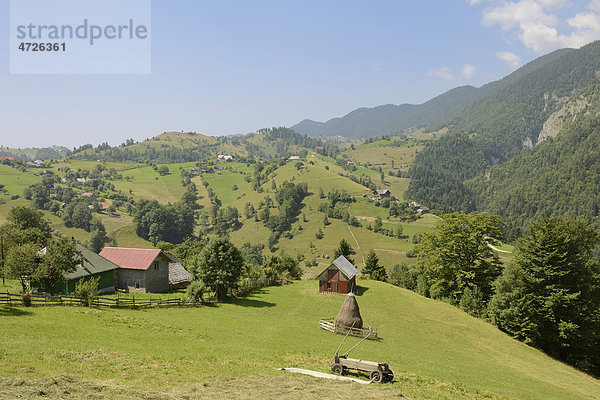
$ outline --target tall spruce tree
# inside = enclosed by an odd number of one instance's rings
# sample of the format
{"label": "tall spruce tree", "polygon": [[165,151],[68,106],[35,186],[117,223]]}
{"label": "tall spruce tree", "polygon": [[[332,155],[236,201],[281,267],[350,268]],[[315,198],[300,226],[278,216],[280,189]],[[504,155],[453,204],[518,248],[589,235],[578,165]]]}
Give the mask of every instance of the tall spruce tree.
{"label": "tall spruce tree", "polygon": [[497,292],[489,306],[489,315],[499,328],[561,360],[595,375],[600,375],[600,263],[595,252],[600,241],[600,235],[583,221],[552,217],[542,219],[530,224],[528,233],[517,242],[515,263],[508,267],[496,282]]}
{"label": "tall spruce tree", "polygon": [[353,264],[355,264],[353,260],[350,256],[355,253],[354,252],[354,251],[350,245],[346,240],[347,239],[342,239],[340,242],[339,246],[335,251],[335,253],[334,258],[338,258],[339,256],[343,256],[349,261]]}
{"label": "tall spruce tree", "polygon": [[365,267],[362,269],[362,273],[367,276],[371,279],[381,281],[386,281],[388,276],[384,266],[379,265],[379,261],[378,257],[372,249],[367,256],[365,263]]}

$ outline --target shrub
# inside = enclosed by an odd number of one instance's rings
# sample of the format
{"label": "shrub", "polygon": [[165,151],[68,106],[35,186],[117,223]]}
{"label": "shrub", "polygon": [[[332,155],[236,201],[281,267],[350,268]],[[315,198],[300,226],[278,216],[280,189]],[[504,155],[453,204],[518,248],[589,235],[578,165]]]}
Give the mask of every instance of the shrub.
{"label": "shrub", "polygon": [[196,279],[191,282],[188,286],[186,292],[186,296],[189,303],[196,303],[199,301],[204,304],[204,294],[207,290],[206,286],[202,280]]}
{"label": "shrub", "polygon": [[100,277],[93,277],[85,281],[82,277],[76,284],[74,295],[79,298],[81,298],[86,306],[90,306],[93,299],[97,297],[98,285]]}

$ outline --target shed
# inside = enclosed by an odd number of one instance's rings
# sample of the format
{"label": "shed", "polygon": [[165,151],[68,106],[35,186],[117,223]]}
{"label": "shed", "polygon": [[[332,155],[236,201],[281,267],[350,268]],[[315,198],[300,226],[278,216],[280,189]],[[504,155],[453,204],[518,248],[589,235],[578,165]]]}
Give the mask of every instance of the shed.
{"label": "shed", "polygon": [[346,294],[350,292],[354,292],[356,287],[356,274],[358,273],[358,269],[343,256],[340,256],[333,261],[318,277],[319,283],[319,291],[327,293],[342,293]]}
{"label": "shed", "polygon": [[105,247],[100,254],[120,267],[117,274],[116,282],[116,287],[120,289],[143,292],[163,292],[169,290],[169,263],[174,262],[173,257],[159,249],[122,248],[118,247]]}

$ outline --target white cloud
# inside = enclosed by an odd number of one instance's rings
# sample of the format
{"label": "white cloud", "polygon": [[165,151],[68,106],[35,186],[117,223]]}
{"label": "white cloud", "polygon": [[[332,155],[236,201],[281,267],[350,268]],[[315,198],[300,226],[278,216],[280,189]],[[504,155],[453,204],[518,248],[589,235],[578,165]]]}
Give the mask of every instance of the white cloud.
{"label": "white cloud", "polygon": [[497,57],[502,60],[508,65],[511,70],[515,70],[516,69],[520,66],[522,62],[520,57],[514,53],[513,53],[509,51],[500,51],[496,53]]}
{"label": "white cloud", "polygon": [[464,65],[461,72],[462,72],[462,75],[465,79],[470,80],[472,79],[475,73],[476,69],[474,66],[467,63],[467,64]]}
{"label": "white cloud", "polygon": [[[482,25],[487,26],[498,26],[505,32],[517,32],[517,36],[526,47],[539,54],[543,54],[564,47],[572,47],[577,48],[600,38],[600,0],[590,0],[587,5],[587,11],[577,13],[573,16],[563,21],[550,11],[573,6],[571,1],[565,0],[496,0],[494,4],[484,9],[482,15]],[[570,32],[564,33],[558,31],[567,24],[570,28]],[[475,0],[476,5],[481,1]]]}
{"label": "white cloud", "polygon": [[448,67],[442,67],[442,68],[430,70],[428,74],[429,76],[433,76],[449,81],[454,79],[454,76],[451,69]]}

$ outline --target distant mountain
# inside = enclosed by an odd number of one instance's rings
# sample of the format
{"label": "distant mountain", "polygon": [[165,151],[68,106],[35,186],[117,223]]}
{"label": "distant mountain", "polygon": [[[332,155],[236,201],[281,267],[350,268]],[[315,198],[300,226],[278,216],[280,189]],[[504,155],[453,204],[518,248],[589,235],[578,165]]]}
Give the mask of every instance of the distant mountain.
{"label": "distant mountain", "polygon": [[388,104],[370,108],[359,108],[340,118],[334,118],[324,122],[318,122],[306,119],[290,128],[297,132],[311,136],[343,136],[351,138],[363,138],[386,135],[400,135],[407,130],[413,128],[423,128],[429,131],[435,131],[450,123],[457,115],[482,98],[512,85],[547,64],[569,53],[571,49],[563,49],[539,58],[500,80],[485,85],[480,88],[465,86],[455,88],[420,105],[413,105],[409,104],[397,105]]}
{"label": "distant mountain", "polygon": [[398,106],[390,104],[369,108],[360,108],[340,118],[335,118],[323,123],[310,120],[304,120],[291,128],[297,132],[311,136],[343,136],[351,138],[362,138],[386,135],[399,135],[409,128],[417,128],[436,129],[462,109],[476,99],[478,90],[470,85],[456,88],[420,105],[403,104]]}
{"label": "distant mountain", "polygon": [[596,217],[600,208],[600,181],[596,172],[598,161],[594,148],[600,122],[597,117],[600,101],[598,80],[600,76],[600,42],[595,42],[576,50],[561,50],[535,61],[504,80],[504,87],[497,87],[460,112],[449,124],[450,129],[447,135],[432,143],[417,155],[410,171],[411,182],[406,197],[441,210],[484,210],[500,214],[507,223],[507,233],[515,238],[531,219],[550,214]]}

